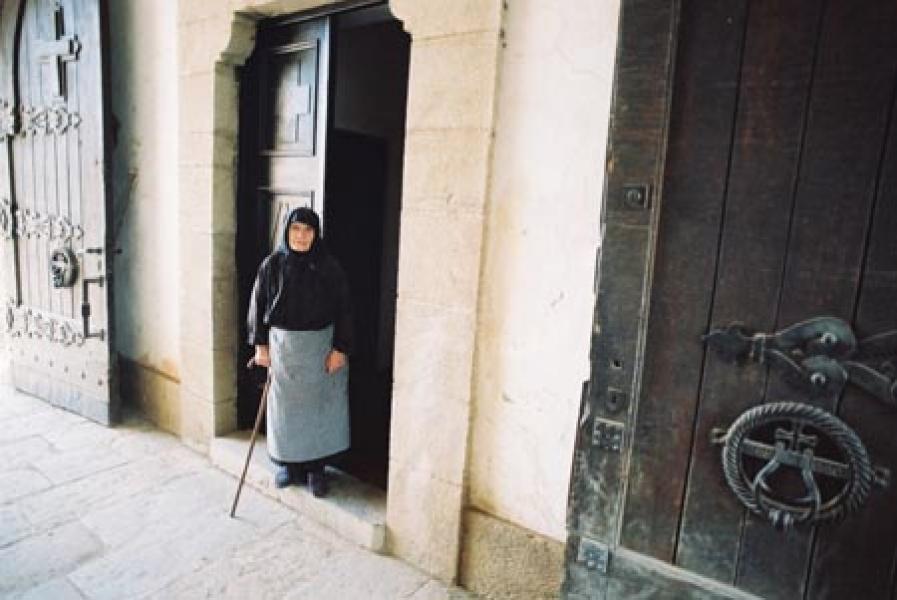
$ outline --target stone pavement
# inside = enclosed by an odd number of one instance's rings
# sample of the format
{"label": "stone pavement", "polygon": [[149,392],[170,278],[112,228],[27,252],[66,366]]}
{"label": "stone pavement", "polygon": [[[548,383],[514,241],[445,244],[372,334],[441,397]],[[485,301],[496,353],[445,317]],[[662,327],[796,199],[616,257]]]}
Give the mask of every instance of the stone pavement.
{"label": "stone pavement", "polygon": [[331,532],[306,521],[276,501],[244,487],[236,520],[227,517],[237,480],[211,466],[208,460],[135,415],[126,419],[124,424],[110,430],[0,385],[0,598],[64,600],[145,598],[163,600],[207,598],[326,600],[406,599],[415,600],[460,600],[474,597],[456,588],[449,588],[393,558],[372,554],[336,537]]}

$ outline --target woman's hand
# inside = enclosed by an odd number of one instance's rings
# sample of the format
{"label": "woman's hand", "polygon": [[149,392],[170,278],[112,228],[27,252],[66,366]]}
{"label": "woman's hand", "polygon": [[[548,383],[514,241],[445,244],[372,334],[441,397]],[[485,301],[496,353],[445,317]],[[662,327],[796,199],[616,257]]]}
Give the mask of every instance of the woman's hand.
{"label": "woman's hand", "polygon": [[258,366],[267,368],[270,367],[271,362],[269,352],[269,347],[266,345],[255,345],[255,355],[253,359],[256,365]]}
{"label": "woman's hand", "polygon": [[347,362],[347,358],[345,354],[337,350],[333,349],[327,355],[324,362],[324,366],[326,374],[333,374],[345,366]]}

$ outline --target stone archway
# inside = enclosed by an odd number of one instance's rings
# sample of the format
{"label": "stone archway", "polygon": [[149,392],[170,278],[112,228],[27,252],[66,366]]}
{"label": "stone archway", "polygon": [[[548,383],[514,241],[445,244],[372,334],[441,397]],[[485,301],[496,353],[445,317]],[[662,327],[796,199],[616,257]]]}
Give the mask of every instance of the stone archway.
{"label": "stone archway", "polygon": [[[387,525],[390,551],[445,581],[455,580],[458,568],[462,510],[465,502],[465,478],[484,213],[487,196],[502,11],[501,0],[391,0],[390,7],[412,38],[408,97],[401,230]],[[183,368],[181,383],[182,437],[190,444],[204,450],[212,438],[236,428],[237,285],[234,259],[236,220],[236,154],[238,95],[236,70],[253,50],[256,19],[301,11],[316,11],[345,7],[348,3],[329,0],[232,1],[228,4],[209,0],[181,3],[179,18],[179,134],[180,346]]]}

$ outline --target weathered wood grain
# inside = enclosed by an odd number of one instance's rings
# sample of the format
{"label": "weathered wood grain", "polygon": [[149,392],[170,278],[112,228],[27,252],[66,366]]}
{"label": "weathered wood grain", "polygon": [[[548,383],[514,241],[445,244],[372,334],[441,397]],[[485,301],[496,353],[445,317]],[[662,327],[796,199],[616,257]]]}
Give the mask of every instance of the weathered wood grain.
{"label": "weathered wood grain", "polygon": [[[592,445],[591,427],[598,417],[627,423],[634,409],[630,399],[637,381],[644,324],[644,307],[641,299],[649,276],[653,244],[652,225],[657,202],[649,209],[629,208],[622,199],[623,186],[633,182],[651,185],[656,195],[664,156],[673,35],[677,10],[676,3],[659,3],[642,0],[628,0],[623,3],[614,90],[614,114],[610,136],[604,218],[606,223],[602,255],[591,353],[592,363],[588,404],[581,412],[586,420],[575,454],[584,474],[571,484],[570,535],[585,534],[592,538],[613,544],[617,542],[622,495],[623,470],[632,432],[627,429],[621,454],[604,451]],[[622,398],[616,408],[609,402],[611,389],[620,390]],[[569,593],[581,593],[573,582]]]}
{"label": "weathered wood grain", "polygon": [[688,571],[631,551],[622,549],[611,556],[609,571],[607,598],[615,600],[630,600],[636,598],[646,598],[668,600],[759,600],[758,597],[733,587],[694,574]]}
{"label": "weathered wood grain", "polygon": [[707,5],[685,2],[682,7],[666,166],[650,303],[642,392],[639,399],[622,532],[623,546],[665,561],[672,561],[692,438],[692,427],[703,365],[701,335],[706,332],[712,298],[739,78],[747,3],[741,0],[728,0]]}
{"label": "weathered wood grain", "polygon": [[[15,109],[18,104],[14,74],[15,54],[15,38],[16,22],[4,16],[0,11],[0,98]],[[0,275],[0,283],[8,296],[2,300],[16,303],[20,301],[20,287],[17,266],[19,258],[17,245],[13,239],[4,239],[2,243],[3,249],[2,255],[3,265]],[[18,170],[16,158],[12,155],[10,142],[7,137],[0,144],[0,191],[7,200],[13,199],[13,185]],[[19,0],[6,2],[6,8],[18,14]]]}
{"label": "weathered wood grain", "polygon": [[[776,0],[754,0],[750,8],[727,192],[711,321],[712,326],[722,326],[738,321],[765,332],[773,329],[784,264],[805,112],[822,5],[816,0],[783,3]],[[676,564],[700,574],[730,583],[734,581],[744,509],[726,485],[722,472],[719,447],[710,443],[712,428],[727,427],[745,410],[757,403],[765,386],[766,372],[760,367],[740,367],[719,358],[714,352],[707,352],[678,545]]]}
{"label": "weathered wood grain", "polygon": [[[892,484],[885,489],[874,489],[866,505],[856,514],[842,522],[819,528],[806,597],[810,599],[833,599],[849,597],[868,599],[889,598],[897,541],[897,486]],[[897,104],[892,104],[889,138],[879,163],[880,175],[855,321],[855,330],[862,336],[897,329],[897,209]],[[855,430],[866,445],[874,462],[897,472],[897,410],[853,386],[848,386],[839,407],[839,414]]]}
{"label": "weathered wood grain", "polygon": [[[875,178],[884,139],[893,85],[893,48],[895,24],[891,18],[883,19],[884,0],[865,0],[858,2],[831,2],[826,12],[809,109],[809,118],[801,166],[783,287],[776,325],[780,327],[817,315],[832,315],[851,320],[854,312],[874,191]],[[769,599],[790,599],[803,596],[813,534],[808,530],[796,530],[784,536],[762,520],[749,516],[745,526],[737,580],[738,585]],[[769,401],[794,398],[796,394],[777,377],[771,377],[767,395]]]}

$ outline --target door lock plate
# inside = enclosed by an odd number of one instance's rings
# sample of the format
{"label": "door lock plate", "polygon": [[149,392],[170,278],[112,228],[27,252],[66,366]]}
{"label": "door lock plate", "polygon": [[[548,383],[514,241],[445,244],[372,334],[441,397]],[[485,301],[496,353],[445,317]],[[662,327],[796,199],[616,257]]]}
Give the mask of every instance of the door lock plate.
{"label": "door lock plate", "polygon": [[597,447],[610,452],[619,453],[622,451],[624,432],[624,424],[619,422],[600,418],[596,418],[594,422],[592,436],[592,444]]}
{"label": "door lock plate", "polygon": [[610,551],[607,545],[585,538],[581,538],[578,550],[577,558],[577,562],[584,565],[589,570],[595,571],[601,574],[607,574],[610,561]]}

